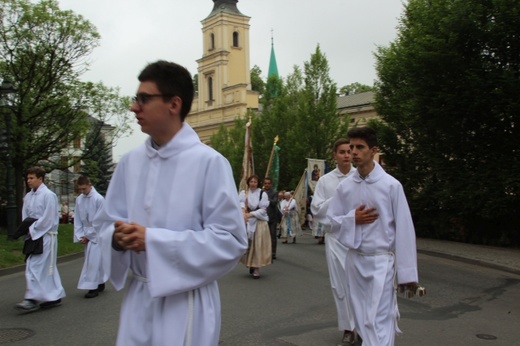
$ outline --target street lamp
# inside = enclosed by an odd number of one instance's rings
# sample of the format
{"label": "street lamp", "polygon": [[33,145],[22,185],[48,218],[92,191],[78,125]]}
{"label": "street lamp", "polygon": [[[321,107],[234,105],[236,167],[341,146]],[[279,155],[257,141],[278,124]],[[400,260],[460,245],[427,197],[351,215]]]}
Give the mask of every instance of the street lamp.
{"label": "street lamp", "polygon": [[4,78],[0,88],[0,104],[4,110],[5,122],[6,125],[5,130],[6,144],[5,142],[6,154],[7,193],[6,217],[7,215],[7,238],[12,239],[16,230],[17,218],[17,208],[15,194],[15,184],[13,164],[12,160],[11,131],[11,114],[9,110],[5,109],[7,102],[8,95],[13,93],[16,91],[11,83],[8,79]]}

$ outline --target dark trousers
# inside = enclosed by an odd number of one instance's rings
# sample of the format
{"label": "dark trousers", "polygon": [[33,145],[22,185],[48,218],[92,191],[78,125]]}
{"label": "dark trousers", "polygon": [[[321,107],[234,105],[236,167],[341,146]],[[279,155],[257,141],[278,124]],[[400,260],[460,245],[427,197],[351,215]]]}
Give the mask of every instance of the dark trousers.
{"label": "dark trousers", "polygon": [[272,244],[272,254],[275,255],[276,255],[277,243],[277,230],[276,228],[277,222],[268,222]]}

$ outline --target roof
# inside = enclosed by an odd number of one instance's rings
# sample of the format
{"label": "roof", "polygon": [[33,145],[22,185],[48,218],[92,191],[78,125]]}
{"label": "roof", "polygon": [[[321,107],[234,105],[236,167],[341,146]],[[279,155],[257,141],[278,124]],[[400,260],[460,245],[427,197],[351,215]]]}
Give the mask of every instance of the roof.
{"label": "roof", "polygon": [[243,16],[243,14],[238,10],[237,6],[238,0],[213,0],[214,4],[214,6],[211,12],[208,16],[207,18],[211,17],[216,14],[222,12],[224,12]]}
{"label": "roof", "polygon": [[374,92],[370,91],[351,95],[342,95],[337,98],[337,109],[357,107],[365,105],[369,105],[374,103],[374,96],[375,98]]}

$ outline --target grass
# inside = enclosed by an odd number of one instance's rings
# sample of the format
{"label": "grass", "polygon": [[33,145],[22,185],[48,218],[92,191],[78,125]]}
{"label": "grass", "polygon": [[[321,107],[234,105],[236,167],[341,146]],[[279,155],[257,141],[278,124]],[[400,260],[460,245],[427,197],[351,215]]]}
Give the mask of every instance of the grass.
{"label": "grass", "polygon": [[[15,240],[7,240],[6,231],[0,233],[0,269],[24,264],[25,255],[22,254],[23,244],[24,243],[22,238]],[[83,251],[83,244],[73,242],[73,233],[74,229],[72,224],[60,224],[58,231],[58,256],[81,252]]]}

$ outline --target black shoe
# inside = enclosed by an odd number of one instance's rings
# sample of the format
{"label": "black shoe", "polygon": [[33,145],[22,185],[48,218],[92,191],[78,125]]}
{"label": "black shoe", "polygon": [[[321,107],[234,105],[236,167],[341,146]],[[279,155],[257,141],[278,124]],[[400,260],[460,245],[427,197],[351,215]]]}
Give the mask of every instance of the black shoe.
{"label": "black shoe", "polygon": [[99,284],[97,290],[99,292],[103,292],[105,289],[105,283],[101,283],[103,284]]}
{"label": "black shoe", "polygon": [[42,308],[49,308],[61,305],[61,299],[57,299],[59,300],[45,302],[41,303],[40,306]]}
{"label": "black shoe", "polygon": [[249,269],[249,274],[253,274],[254,273],[254,269],[255,268],[251,267]]}
{"label": "black shoe", "polygon": [[97,289],[95,290],[90,290],[86,293],[84,297],[87,298],[93,298],[98,296],[98,294],[99,294]]}
{"label": "black shoe", "polygon": [[276,259],[276,254],[272,254],[272,258],[273,260]]}

